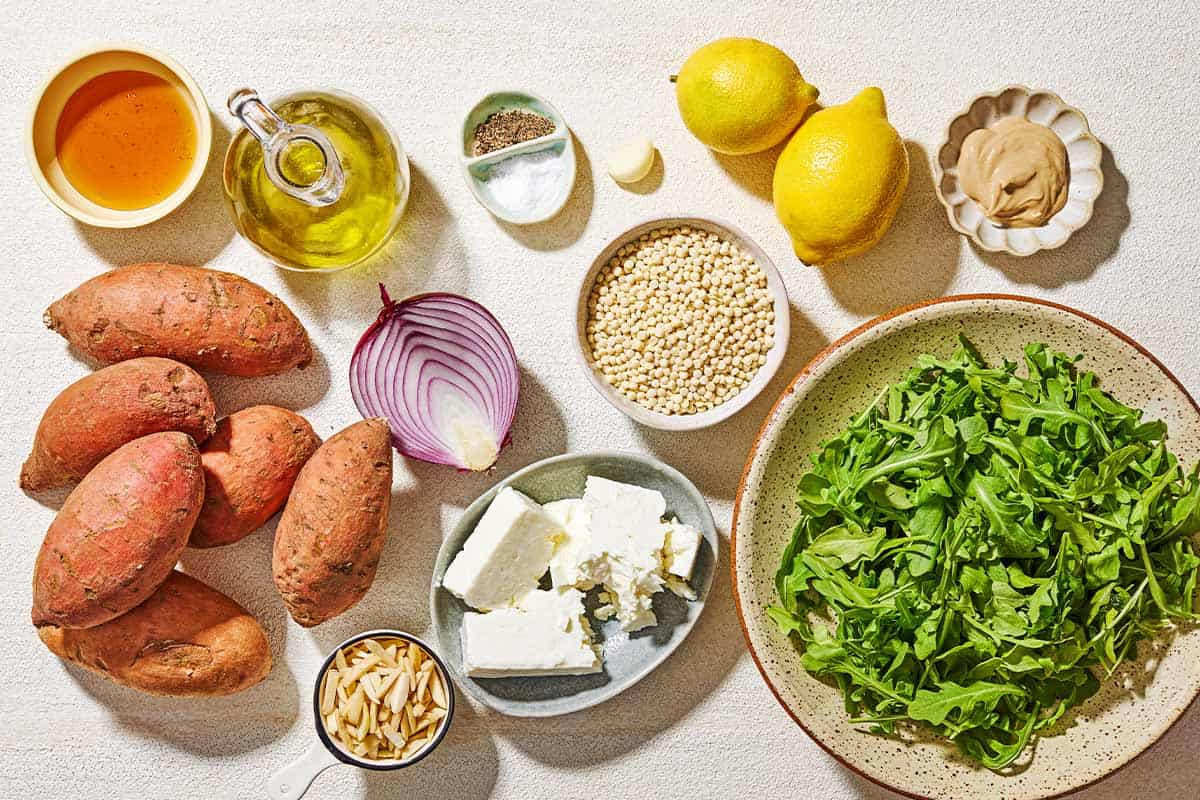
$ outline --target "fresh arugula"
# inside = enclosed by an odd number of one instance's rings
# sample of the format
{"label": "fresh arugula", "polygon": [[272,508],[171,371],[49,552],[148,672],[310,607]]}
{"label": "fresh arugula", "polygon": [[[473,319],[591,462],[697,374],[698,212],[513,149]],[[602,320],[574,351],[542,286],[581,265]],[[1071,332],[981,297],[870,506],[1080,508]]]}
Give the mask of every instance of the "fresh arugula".
{"label": "fresh arugula", "polygon": [[[994,771],[1010,765],[1034,738],[1094,692],[1122,661],[1136,656],[1136,642],[1177,621],[1198,619],[1193,601],[1200,561],[1192,542],[1200,526],[1200,467],[1185,473],[1165,445],[1166,429],[1101,390],[1093,373],[1075,371],[1075,359],[1033,343],[1024,348],[1025,377],[1018,375],[1016,362],[989,368],[963,338],[949,360],[927,355],[812,457],[813,469],[801,478],[796,492],[800,516],[775,579],[780,601],[767,615],[804,646],[803,667],[837,682],[852,720],[887,735],[903,720],[925,723],[957,743],[963,752]],[[837,621],[832,631],[821,615]]]}

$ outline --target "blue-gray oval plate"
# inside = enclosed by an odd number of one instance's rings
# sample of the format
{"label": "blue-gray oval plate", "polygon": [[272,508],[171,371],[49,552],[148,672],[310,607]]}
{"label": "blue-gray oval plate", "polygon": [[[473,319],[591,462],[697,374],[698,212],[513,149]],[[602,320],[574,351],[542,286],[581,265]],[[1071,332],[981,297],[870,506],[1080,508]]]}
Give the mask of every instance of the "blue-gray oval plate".
{"label": "blue-gray oval plate", "polygon": [[[473,502],[441,545],[433,573],[430,602],[432,620],[439,651],[461,689],[485,705],[509,716],[548,717],[579,711],[612,698],[650,673],[682,642],[702,612],[714,572],[718,543],[714,520],[704,497],[683,474],[655,458],[630,452],[604,451],[594,453],[551,457],[528,466],[503,479]],[[603,671],[592,675],[495,678],[472,678],[465,675],[462,662],[461,619],[469,607],[441,587],[442,576],[499,490],[509,485],[540,503],[582,496],[588,474],[660,491],[666,500],[667,514],[699,530],[703,541],[690,582],[697,599],[691,602],[664,590],[653,597],[658,624],[633,633],[624,633],[614,619],[601,622],[590,616],[596,641],[603,645]],[[587,600],[588,611],[595,610],[595,591]]]}

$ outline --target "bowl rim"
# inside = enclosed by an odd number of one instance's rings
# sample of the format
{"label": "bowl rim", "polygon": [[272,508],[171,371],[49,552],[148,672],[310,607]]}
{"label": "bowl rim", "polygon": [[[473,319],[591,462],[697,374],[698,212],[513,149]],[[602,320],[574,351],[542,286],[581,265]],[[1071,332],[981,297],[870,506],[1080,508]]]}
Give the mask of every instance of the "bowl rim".
{"label": "bowl rim", "polygon": [[[43,81],[39,83],[28,110],[23,132],[26,161],[35,183],[46,198],[62,212],[84,224],[102,228],[123,229],[140,227],[160,220],[182,206],[195,191],[207,170],[213,141],[212,112],[202,91],[191,74],[176,60],[160,50],[127,40],[118,40],[98,44],[78,50],[56,65]],[[195,107],[197,118],[197,145],[193,165],[184,180],[171,195],[154,205],[126,211],[112,210],[121,216],[107,220],[70,203],[49,183],[39,162],[34,142],[36,120],[47,90],[64,72],[85,59],[108,52],[136,54],[157,62],[176,77],[187,91],[190,103]]]}
{"label": "bowl rim", "polygon": [[437,573],[442,551],[467,516],[480,505],[489,505],[499,491],[529,473],[541,468],[572,461],[602,458],[638,461],[664,473],[697,499],[702,510],[700,530],[702,538],[710,544],[712,561],[707,580],[702,588],[694,586],[698,598],[687,602],[698,606],[695,615],[677,629],[682,633],[668,651],[640,669],[625,684],[609,684],[585,702],[568,710],[550,710],[524,709],[518,712],[496,706],[489,695],[479,691],[470,678],[455,665],[449,674],[460,679],[460,688],[478,702],[506,716],[521,718],[547,718],[576,713],[609,701],[643,680],[672,656],[694,629],[707,604],[719,565],[719,532],[709,503],[697,486],[679,470],[654,456],[630,450],[602,449],[575,453],[563,453],[535,461],[498,480],[478,495],[462,512],[439,549],[430,578],[429,607],[433,636],[441,645],[441,619],[437,608],[439,593],[445,591]]}
{"label": "bowl rim", "polygon": [[[453,720],[455,709],[455,692],[451,674],[439,654],[422,639],[402,630],[385,628],[364,631],[349,637],[330,650],[317,672],[314,680],[313,699],[314,723],[319,741],[332,756],[342,763],[361,768],[377,771],[389,771],[406,768],[421,761],[436,749],[444,739]],[[322,683],[337,654],[347,647],[367,638],[398,638],[418,646],[433,660],[440,674],[447,697],[447,712],[431,742],[408,759],[394,759],[385,761],[364,759],[346,752],[332,741],[325,729],[320,711]]]}
{"label": "bowl rim", "polygon": [[[1016,257],[1028,257],[1044,250],[1053,250],[1064,246],[1076,232],[1086,226],[1094,214],[1094,205],[1104,189],[1103,152],[1104,145],[1092,131],[1087,117],[1081,109],[1068,103],[1056,92],[1044,89],[1033,89],[1023,84],[1010,84],[993,92],[982,93],[970,99],[962,109],[951,117],[944,129],[941,143],[938,147],[933,162],[933,173],[935,193],[943,207],[950,225],[955,231],[968,238],[976,246],[985,252],[1002,253]],[[1063,109],[1073,112],[1079,116],[1083,124],[1083,134],[1080,138],[1092,140],[1101,148],[1101,164],[1097,167],[1098,187],[1095,196],[1087,200],[1083,219],[1057,244],[1041,245],[1031,252],[1021,253],[1007,246],[997,248],[986,245],[975,230],[971,230],[960,224],[954,214],[954,207],[942,190],[942,182],[946,172],[941,163],[941,153],[952,140],[951,130],[958,121],[968,117],[972,108],[978,101],[986,98],[997,99],[1002,95],[1013,90],[1023,92],[1028,97],[1039,94],[1049,96],[1059,103]]]}
{"label": "bowl rim", "polygon": [[[800,384],[808,379],[812,372],[836,352],[864,333],[888,321],[930,307],[951,303],[987,301],[1007,301],[1040,306],[1067,313],[1099,326],[1133,348],[1146,358],[1177,386],[1199,416],[1200,406],[1183,384],[1162,362],[1140,343],[1116,327],[1092,315],[1061,303],[1029,296],[1004,293],[966,293],[935,298],[895,308],[857,326],[818,352],[787,385],[766,416],[750,447],[736,493],[730,526],[729,565],[734,606],[747,649],[761,677],[779,704],[793,721],[825,752],[850,771],[878,786],[914,800],[929,800],[926,796],[903,789],[862,770],[813,733],[785,701],[769,676],[753,645],[741,600],[737,566],[737,541],[741,508],[749,476],[765,435],[776,419],[783,404]],[[1055,800],[1081,791],[1109,778],[1142,756],[1162,739],[1196,703],[1200,695],[1198,691],[1179,711],[1157,737],[1143,748],[1106,773],[1083,784],[1043,796],[1040,800]]]}
{"label": "bowl rim", "polygon": [[[702,214],[683,214],[646,217],[609,239],[597,253],[577,284],[576,296],[574,349],[577,361],[594,389],[611,405],[641,425],[666,431],[692,431],[714,426],[730,418],[750,404],[770,383],[784,360],[790,341],[790,307],[786,284],[771,258],[761,246],[740,228],[722,219]],[[765,364],[756,372],[749,384],[731,399],[707,411],[689,415],[666,415],[641,406],[619,394],[591,363],[586,338],[587,302],[591,287],[599,271],[616,250],[643,234],[659,228],[689,225],[710,231],[735,242],[746,249],[766,276],[775,315],[774,340]]]}

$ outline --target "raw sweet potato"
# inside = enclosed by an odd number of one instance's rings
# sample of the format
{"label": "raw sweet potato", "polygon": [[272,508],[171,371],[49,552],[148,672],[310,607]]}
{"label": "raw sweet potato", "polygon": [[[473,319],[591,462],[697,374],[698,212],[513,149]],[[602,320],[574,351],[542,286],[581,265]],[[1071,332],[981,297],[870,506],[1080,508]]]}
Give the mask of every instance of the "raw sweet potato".
{"label": "raw sweet potato", "polygon": [[164,431],[133,440],[102,460],[70,494],[48,530],[35,564],[32,619],[35,625],[52,624],[69,628],[87,628],[112,620],[147,599],[168,575],[183,551],[205,494],[198,448],[187,434]]}
{"label": "raw sweet potato", "polygon": [[65,485],[81,479],[105,457],[126,443],[151,433],[174,430],[188,434],[197,442],[204,442],[216,429],[214,403],[204,379],[190,367],[169,359],[147,356],[115,364],[91,374],[68,386],[50,404],[39,423],[31,453],[22,467],[19,485],[27,491],[40,491]]}
{"label": "raw sweet potato", "polygon": [[309,628],[338,615],[362,599],[374,578],[386,536],[392,474],[392,458],[389,429],[386,420],[376,418],[359,422],[334,435],[315,452],[300,472],[279,522],[273,547],[273,573],[276,586],[294,620]]}
{"label": "raw sweet potato", "polygon": [[205,498],[189,540],[192,547],[211,547],[236,542],[255,530],[282,508],[303,465],[321,444],[320,440],[306,420],[294,412],[274,406],[260,405],[241,410],[219,421],[215,433],[201,449],[200,456],[205,478]]}
{"label": "raw sweet potato", "polygon": [[306,366],[312,359],[311,345],[304,327],[281,300],[253,282],[233,274],[198,267],[156,263],[146,263],[121,267],[92,278],[51,305],[44,316],[45,324],[87,355],[102,362],[117,362],[140,356],[166,356],[199,369],[240,376],[262,376]]}
{"label": "raw sweet potato", "polygon": [[176,696],[203,696],[233,694],[259,682],[270,672],[272,661],[265,632],[254,618],[230,598],[182,572],[172,571],[162,585],[143,603],[127,613],[101,625],[81,631],[50,625],[38,626],[39,637],[55,655],[78,664],[113,681],[152,694]]}

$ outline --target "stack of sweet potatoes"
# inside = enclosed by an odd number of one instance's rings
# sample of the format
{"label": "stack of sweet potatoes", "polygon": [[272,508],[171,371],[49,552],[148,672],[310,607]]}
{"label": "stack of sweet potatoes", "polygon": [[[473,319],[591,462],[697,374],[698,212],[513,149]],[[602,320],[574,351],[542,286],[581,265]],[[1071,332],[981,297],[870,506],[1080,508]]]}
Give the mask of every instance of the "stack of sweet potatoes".
{"label": "stack of sweet potatoes", "polygon": [[251,406],[219,420],[206,382],[193,368],[247,377],[273,374],[309,364],[313,353],[305,328],[282,301],[250,281],[228,273],[168,264],[139,264],[113,270],[87,282],[49,307],[45,322],[87,356],[112,364],[67,387],[46,409],[20,477],[22,487],[33,493],[79,481],[49,528],[35,564],[32,619],[49,650],[122,684],[152,693],[179,696],[230,694],[259,682],[272,668],[267,638],[259,623],[233,600],[174,568],[184,548],[227,545],[244,538],[282,509],[272,558],[276,585],[291,615],[303,626],[316,625],[346,610],[363,596],[373,580],[386,533],[393,462],[387,423],[378,419],[359,421],[322,443],[304,417],[275,406]]}

